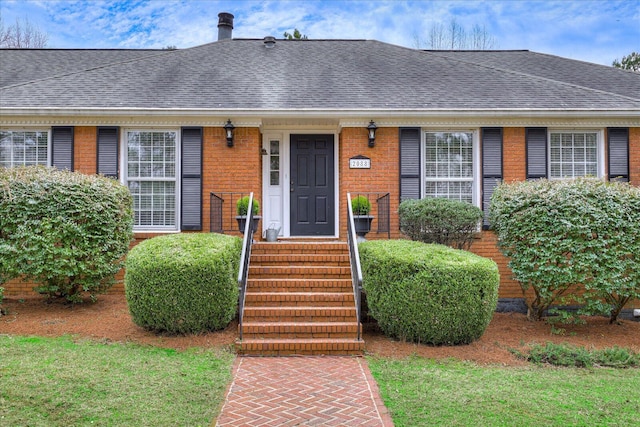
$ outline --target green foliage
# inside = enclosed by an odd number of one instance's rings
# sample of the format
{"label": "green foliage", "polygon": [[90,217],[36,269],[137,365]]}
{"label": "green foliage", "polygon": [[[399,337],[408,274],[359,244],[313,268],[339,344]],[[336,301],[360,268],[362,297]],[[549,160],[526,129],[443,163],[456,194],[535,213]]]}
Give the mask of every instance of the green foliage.
{"label": "green foliage", "polygon": [[527,354],[515,351],[516,355],[521,358],[539,364],[549,364],[558,366],[581,367],[610,367],[621,368],[636,367],[640,366],[640,354],[628,349],[618,347],[608,348],[600,350],[588,350],[582,347],[565,344],[560,344],[548,343],[545,345],[536,344],[532,346]]}
{"label": "green foliage", "polygon": [[290,40],[306,40],[308,39],[307,35],[304,35],[296,28],[292,34],[285,31],[283,35],[284,38]]}
{"label": "green foliage", "polygon": [[371,209],[371,204],[369,200],[366,196],[360,195],[355,197],[351,200],[352,204],[352,213],[355,215],[368,215]]}
{"label": "green foliage", "polygon": [[404,340],[439,345],[467,344],[477,339],[484,333],[496,308],[499,282],[498,266],[492,261],[467,252],[439,245],[431,245],[405,240],[377,240],[359,244],[363,270],[364,286],[370,315],[374,317],[385,334]]}
{"label": "green foliage", "polygon": [[112,179],[41,167],[22,167],[18,168],[0,168],[0,283],[16,276],[40,284],[35,290],[50,297],[62,297],[75,302],[80,300],[82,292],[89,292],[92,298],[105,291],[115,283],[114,276],[121,268],[132,238],[133,217],[132,200],[129,189]]}
{"label": "green foliage", "polygon": [[640,74],[640,54],[636,52],[633,52],[628,55],[622,57],[621,62],[615,59],[612,64],[613,67],[632,71]]}
{"label": "green foliage", "polygon": [[[247,215],[250,196],[245,196],[237,200],[237,216],[245,216]],[[253,199],[253,215],[257,215],[259,212],[259,203],[257,199]]]}
{"label": "green foliage", "polygon": [[241,239],[234,237],[211,233],[184,233],[163,236],[145,240],[132,249],[126,261],[125,294],[134,323],[149,330],[176,333],[194,333],[222,329],[232,320],[236,313],[238,298],[237,277],[241,247]]}
{"label": "green foliage", "polygon": [[421,200],[405,200],[399,205],[400,230],[411,239],[426,243],[436,243],[454,247],[458,249],[468,249],[477,233],[479,223],[482,218],[482,211],[477,207],[465,202],[440,198],[429,197]]}
{"label": "green foliage", "polygon": [[[630,300],[640,297],[640,265],[637,261],[637,255],[640,251],[640,189],[626,184],[589,179],[551,181],[539,180],[500,185],[493,194],[490,211],[490,220],[498,236],[498,245],[503,254],[510,258],[509,266],[525,292],[532,287],[535,297],[527,300],[530,318],[539,319],[552,304],[585,304],[580,314],[607,314],[614,323],[622,309]],[[574,290],[584,290],[584,295]]]}

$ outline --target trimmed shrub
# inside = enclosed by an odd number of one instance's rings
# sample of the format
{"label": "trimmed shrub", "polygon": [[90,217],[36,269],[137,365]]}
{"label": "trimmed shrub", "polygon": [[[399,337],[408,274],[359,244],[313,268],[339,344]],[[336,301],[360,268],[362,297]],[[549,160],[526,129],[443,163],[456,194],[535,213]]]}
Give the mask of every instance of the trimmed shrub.
{"label": "trimmed shrub", "polygon": [[371,204],[369,200],[366,196],[361,195],[353,198],[351,202],[352,212],[354,215],[369,215],[371,208]]}
{"label": "trimmed shrub", "polygon": [[91,176],[57,169],[31,166],[15,168],[0,168],[0,283],[16,276],[40,284],[35,290],[50,297],[62,297],[74,302],[80,301],[82,292],[89,292],[93,300],[115,283],[114,276],[121,269],[132,238],[133,216],[132,199],[128,189],[115,180],[95,175]]}
{"label": "trimmed shrub", "polygon": [[480,222],[482,218],[482,211],[477,207],[465,202],[440,198],[429,197],[418,200],[405,200],[400,204],[399,209],[400,228],[403,233],[412,240],[428,243],[435,243],[454,247],[458,249],[468,249],[478,231]]}
{"label": "trimmed shrub", "polygon": [[131,250],[126,261],[125,294],[134,323],[146,329],[154,331],[185,334],[217,330],[226,327],[236,314],[238,299],[237,277],[241,250],[241,240],[236,237],[210,233],[184,233],[157,237],[143,241]]}
{"label": "trimmed shrub", "polygon": [[498,245],[503,254],[510,258],[509,266],[525,293],[530,287],[535,297],[527,299],[529,319],[540,319],[551,305],[586,304],[578,314],[606,314],[614,323],[622,309],[631,299],[640,298],[640,264],[637,257],[640,252],[640,189],[626,184],[590,179],[556,181],[540,180],[503,184],[496,188],[491,201],[490,220],[498,236]]}
{"label": "trimmed shrub", "polygon": [[375,318],[385,334],[403,340],[438,345],[468,344],[482,336],[491,319],[497,304],[499,277],[497,265],[491,260],[480,257],[474,254],[440,245],[426,244],[405,240],[378,241],[362,242],[359,246],[362,263],[364,286],[370,315]]}
{"label": "trimmed shrub", "polygon": [[[236,205],[237,211],[237,216],[245,216],[247,215],[250,196],[244,196],[238,200]],[[257,215],[259,212],[259,201],[254,198],[253,203],[253,215]]]}

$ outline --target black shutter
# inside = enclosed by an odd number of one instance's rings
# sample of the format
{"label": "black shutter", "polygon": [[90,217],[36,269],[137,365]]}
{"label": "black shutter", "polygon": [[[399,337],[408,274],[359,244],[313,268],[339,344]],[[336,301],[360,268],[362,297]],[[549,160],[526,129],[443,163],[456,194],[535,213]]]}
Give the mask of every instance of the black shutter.
{"label": "black shutter", "polygon": [[74,153],[74,127],[52,127],[52,158],[51,165],[59,169],[66,169],[72,171],[74,170],[74,165],[73,161]]}
{"label": "black shutter", "polygon": [[608,155],[608,177],[610,181],[629,182],[629,133],[628,128],[608,128],[607,132],[608,138],[608,145],[607,149]]}
{"label": "black shutter", "polygon": [[181,230],[202,230],[202,138],[203,132],[202,128],[182,128],[181,145],[182,143],[181,157]]}
{"label": "black shutter", "polygon": [[420,199],[420,128],[402,128],[399,135],[400,143],[400,202],[409,199]]}
{"label": "black shutter", "polygon": [[118,174],[119,170],[118,165],[118,143],[119,129],[116,127],[98,127],[97,132],[97,173],[102,174],[109,177],[118,178]]}
{"label": "black shutter", "polygon": [[488,229],[489,225],[488,219],[490,200],[494,190],[501,181],[503,177],[503,157],[502,153],[503,139],[503,133],[502,128],[483,128],[481,133],[482,153],[482,207],[484,214],[483,227]]}
{"label": "black shutter", "polygon": [[547,178],[547,128],[526,128],[526,148],[527,158],[526,163],[527,175],[527,179],[532,179]]}

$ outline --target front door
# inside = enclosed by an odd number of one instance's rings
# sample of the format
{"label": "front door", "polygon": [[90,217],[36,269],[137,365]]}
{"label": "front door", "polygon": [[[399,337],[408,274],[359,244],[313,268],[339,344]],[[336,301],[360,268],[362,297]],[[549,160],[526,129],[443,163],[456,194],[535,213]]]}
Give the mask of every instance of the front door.
{"label": "front door", "polygon": [[291,136],[290,207],[290,235],[295,236],[331,236],[335,234],[335,216],[334,135],[312,135],[298,134]]}

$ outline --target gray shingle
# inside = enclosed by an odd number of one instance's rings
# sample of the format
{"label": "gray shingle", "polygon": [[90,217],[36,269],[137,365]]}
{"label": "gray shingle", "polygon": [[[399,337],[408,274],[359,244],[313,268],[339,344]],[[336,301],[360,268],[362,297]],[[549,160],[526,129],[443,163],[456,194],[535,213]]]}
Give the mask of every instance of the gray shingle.
{"label": "gray shingle", "polygon": [[[106,51],[89,51],[97,65],[87,68],[88,58],[73,64],[67,59],[48,77],[39,80],[11,78],[12,85],[5,85],[0,91],[0,107],[118,108],[244,110],[252,109],[273,111],[326,110],[383,110],[398,111],[479,110],[519,110],[523,109],[550,110],[640,110],[640,76],[611,68],[530,52],[425,52],[367,40],[278,40],[274,48],[267,49],[262,40],[232,39],[181,50],[156,52],[142,51],[139,59],[129,51],[122,51],[122,56],[94,58]],[[32,60],[47,62],[63,61],[67,51],[45,51],[37,58],[29,59],[29,50],[15,56],[14,62],[23,63]],[[0,51],[0,62],[5,63],[5,51]],[[615,82],[625,81],[623,90]],[[47,75],[41,71],[31,76]]]}

